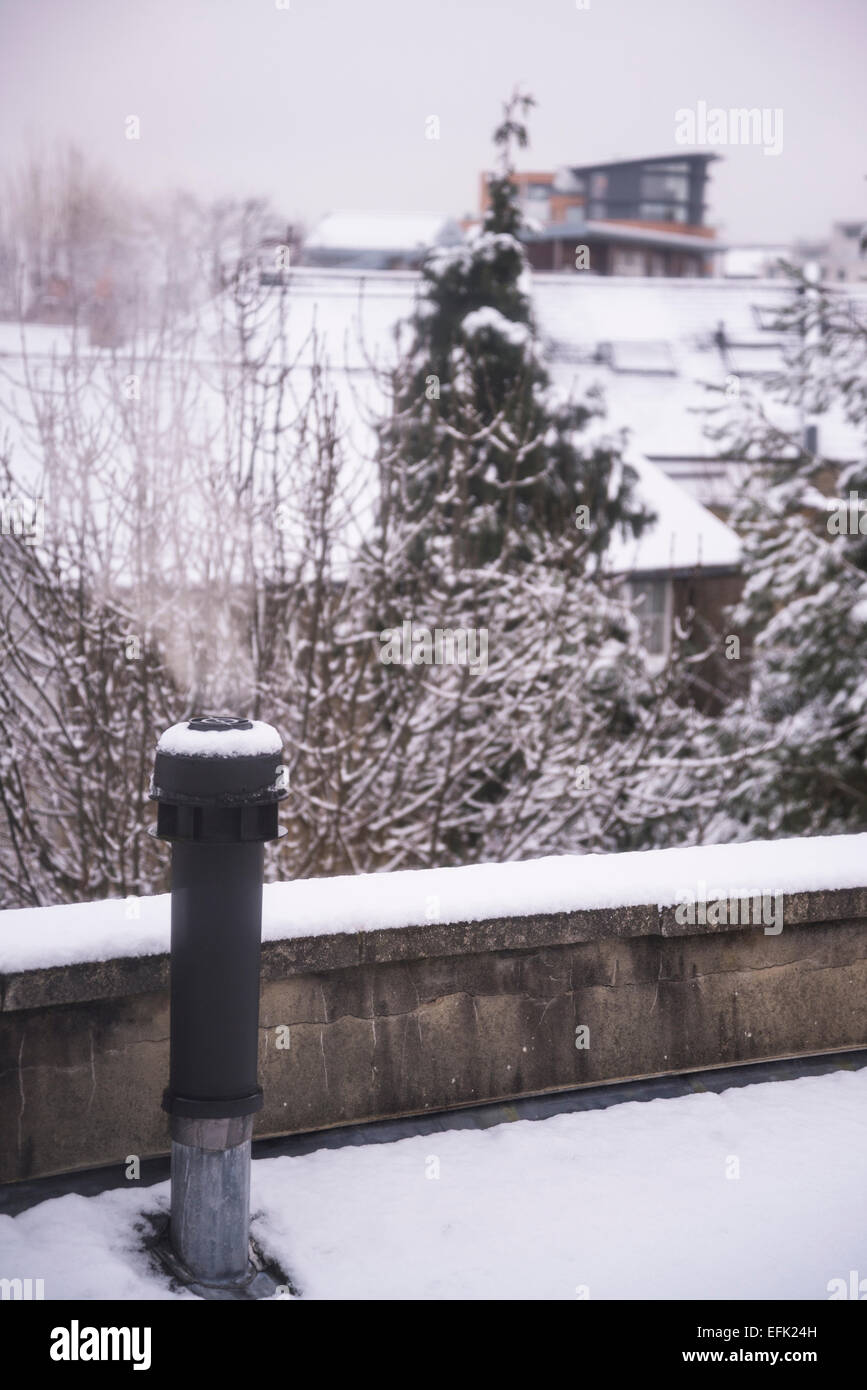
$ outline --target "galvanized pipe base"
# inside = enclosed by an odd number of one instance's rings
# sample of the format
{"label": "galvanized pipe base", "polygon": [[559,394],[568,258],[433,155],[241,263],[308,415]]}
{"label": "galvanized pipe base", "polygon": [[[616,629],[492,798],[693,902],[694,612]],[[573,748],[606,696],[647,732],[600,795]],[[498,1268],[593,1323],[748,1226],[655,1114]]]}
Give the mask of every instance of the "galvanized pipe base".
{"label": "galvanized pipe base", "polygon": [[191,1119],[174,1115],[171,1120],[171,1243],[179,1259],[199,1282],[211,1284],[234,1284],[248,1277],[250,1266],[250,1173],[253,1115],[225,1119]]}

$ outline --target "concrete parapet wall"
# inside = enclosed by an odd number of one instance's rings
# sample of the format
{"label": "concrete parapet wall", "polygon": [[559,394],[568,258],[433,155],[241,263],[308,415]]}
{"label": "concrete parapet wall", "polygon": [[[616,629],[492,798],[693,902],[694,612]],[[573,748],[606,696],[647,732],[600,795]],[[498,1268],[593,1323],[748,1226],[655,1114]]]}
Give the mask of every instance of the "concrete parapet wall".
{"label": "concrete parapet wall", "polygon": [[[263,944],[259,1076],[265,1090],[265,1108],[256,1118],[256,1138],[653,1075],[867,1047],[867,886],[792,893],[783,897],[783,930],[686,922],[674,906],[639,905],[279,938]],[[168,955],[152,954],[12,971],[0,977],[0,1181],[11,1181],[167,1152],[168,1124],[159,1104],[168,1073]]]}

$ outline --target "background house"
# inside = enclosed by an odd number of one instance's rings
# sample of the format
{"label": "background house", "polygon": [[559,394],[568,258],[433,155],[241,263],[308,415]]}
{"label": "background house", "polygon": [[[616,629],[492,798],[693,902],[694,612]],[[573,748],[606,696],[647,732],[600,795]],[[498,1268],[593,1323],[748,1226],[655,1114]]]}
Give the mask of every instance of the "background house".
{"label": "background house", "polygon": [[864,241],[867,225],[862,221],[838,221],[833,224],[825,265],[826,276],[830,281],[863,282],[867,281],[867,248]]}
{"label": "background house", "polygon": [[[702,276],[714,273],[716,255],[722,250],[713,229],[706,224],[706,189],[709,164],[720,156],[706,153],[680,153],[674,155],[573,166],[551,173],[521,173],[514,176],[529,229],[524,236],[529,263],[537,270],[574,271],[578,244],[589,249],[589,270],[599,275]],[[488,205],[489,173],[481,176],[480,208],[483,215]]]}

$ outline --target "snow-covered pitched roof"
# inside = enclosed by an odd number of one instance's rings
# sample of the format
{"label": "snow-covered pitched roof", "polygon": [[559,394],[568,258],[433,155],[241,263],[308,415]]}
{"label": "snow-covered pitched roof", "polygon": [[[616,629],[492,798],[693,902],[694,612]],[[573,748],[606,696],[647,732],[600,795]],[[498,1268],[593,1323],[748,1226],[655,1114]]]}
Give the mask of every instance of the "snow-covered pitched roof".
{"label": "snow-covered pitched roof", "polygon": [[[708,294],[703,300],[682,292],[683,281],[622,281],[612,278],[587,280],[577,276],[536,275],[532,281],[534,307],[547,345],[554,384],[563,391],[582,395],[592,383],[602,384],[607,404],[606,428],[628,428],[642,495],[659,519],[638,542],[616,542],[608,559],[612,569],[640,573],[708,567],[730,568],[739,565],[740,549],[736,534],[646,456],[650,451],[712,459],[714,469],[720,469],[695,409],[706,393],[685,377],[683,343],[711,337],[720,318],[725,318],[738,341],[767,342],[743,296]],[[363,455],[372,448],[359,404],[374,412],[386,404],[369,369],[372,357],[383,368],[394,358],[394,327],[411,315],[421,286],[417,273],[302,268],[291,273],[286,331],[297,377],[312,365],[314,325],[320,348],[329,358],[348,440]],[[590,361],[602,340],[612,348],[604,363]],[[773,303],[779,304],[779,286],[774,287]]]}
{"label": "snow-covered pitched roof", "polygon": [[735,278],[763,278],[778,260],[792,261],[793,257],[792,249],[782,244],[778,246],[739,246],[729,247],[724,254],[722,265],[723,276]]}
{"label": "snow-covered pitched roof", "polygon": [[737,569],[741,559],[741,545],[736,533],[703,505],[683,487],[666,476],[663,470],[635,451],[627,451],[626,459],[638,475],[638,490],[641,497],[657,514],[657,521],[638,539],[614,536],[606,554],[606,567],[613,573],[646,574],[656,572],[692,571],[696,569]]}
{"label": "snow-covered pitched roof", "polygon": [[[730,504],[743,473],[739,466],[718,460],[718,445],[706,435],[706,408],[722,403],[721,390],[733,376],[741,379],[742,388],[760,389],[762,375],[782,370],[785,339],[772,325],[789,292],[781,281],[604,277],[581,274],[536,273],[533,278],[533,299],[539,326],[546,342],[553,379],[565,389],[584,389],[595,383],[604,391],[610,422],[629,428],[634,446],[683,484],[702,502],[718,505]],[[819,448],[827,457],[844,460],[860,458],[861,438],[836,407],[819,420]],[[768,412],[780,427],[797,434],[802,426],[797,410],[769,401]],[[633,358],[652,350],[657,361],[624,370],[609,346],[630,345]],[[847,285],[846,294],[867,306],[867,288]],[[721,327],[727,344],[723,350],[714,338]],[[670,369],[659,374],[658,362],[664,358]]]}
{"label": "snow-covered pitched roof", "polygon": [[305,249],[381,251],[415,251],[439,244],[454,243],[461,239],[460,229],[454,220],[442,214],[432,213],[345,211],[334,211],[325,216],[313,230],[305,243]]}

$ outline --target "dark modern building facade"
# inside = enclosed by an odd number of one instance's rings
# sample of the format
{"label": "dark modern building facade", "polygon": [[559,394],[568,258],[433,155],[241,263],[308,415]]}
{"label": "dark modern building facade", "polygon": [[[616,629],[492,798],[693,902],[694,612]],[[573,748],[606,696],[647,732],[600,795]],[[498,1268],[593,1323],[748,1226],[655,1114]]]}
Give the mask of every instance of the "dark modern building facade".
{"label": "dark modern building facade", "polygon": [[[588,270],[595,274],[678,277],[711,275],[714,271],[714,256],[723,249],[706,222],[708,167],[719,155],[681,151],[674,155],[574,166],[549,174],[515,174],[520,199],[531,225],[525,236],[528,257],[534,269],[553,271]],[[482,178],[482,212],[487,204],[488,175]]]}

